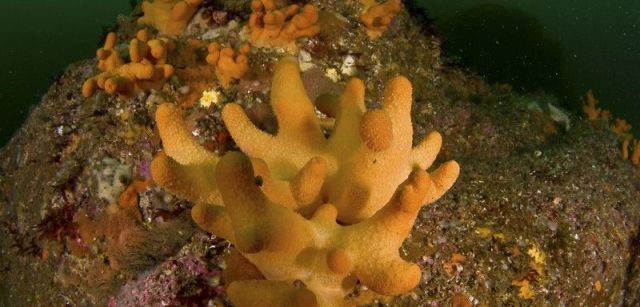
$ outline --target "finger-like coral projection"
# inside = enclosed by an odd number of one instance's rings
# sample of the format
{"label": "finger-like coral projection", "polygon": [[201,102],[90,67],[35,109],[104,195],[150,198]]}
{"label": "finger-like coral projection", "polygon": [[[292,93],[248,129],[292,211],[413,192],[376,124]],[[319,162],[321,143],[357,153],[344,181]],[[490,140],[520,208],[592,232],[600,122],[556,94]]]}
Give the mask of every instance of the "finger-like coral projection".
{"label": "finger-like coral projection", "polygon": [[288,57],[277,65],[272,86],[272,104],[279,120],[279,135],[273,136],[254,128],[239,105],[228,105],[223,112],[224,120],[238,143],[252,158],[231,151],[221,159],[198,144],[191,136],[177,108],[169,104],[160,105],[156,113],[156,121],[165,151],[152,161],[151,172],[156,183],[176,195],[196,203],[192,211],[192,218],[202,228],[235,244],[237,251],[229,255],[225,278],[228,293],[236,306],[352,306],[356,303],[345,298],[358,281],[376,293],[383,295],[395,295],[407,292],[419,282],[421,273],[418,267],[401,259],[398,250],[409,232],[421,206],[435,201],[454,184],[460,169],[455,161],[446,162],[430,174],[425,171],[438,153],[441,141],[439,134],[433,133],[412,151],[411,104],[411,84],[401,77],[391,81],[387,87],[382,109],[366,111],[364,104],[364,86],[360,80],[351,80],[341,97],[323,100],[317,107],[336,118],[336,125],[329,139],[325,138],[318,119],[302,85],[297,63]]}
{"label": "finger-like coral projection", "polygon": [[154,26],[159,32],[161,34],[172,36],[178,35],[183,33],[192,17],[197,11],[199,6],[203,0],[157,0],[149,1],[147,0],[142,3],[142,8],[144,15],[138,19],[138,24],[148,24]]}
{"label": "finger-like coral projection", "polygon": [[99,71],[103,72],[112,70],[124,64],[124,62],[121,58],[119,54],[115,49],[115,46],[117,41],[117,37],[115,33],[111,32],[105,37],[105,42],[103,47],[97,50],[96,54],[98,61],[98,67]]}
{"label": "finger-like coral projection", "polygon": [[386,29],[393,19],[393,18],[401,9],[401,0],[388,0],[380,3],[376,0],[362,0],[364,8],[360,16],[360,21],[364,24],[367,29],[367,33],[371,39],[379,38]]}
{"label": "finger-like coral projection", "polygon": [[224,88],[228,88],[234,80],[240,80],[249,69],[249,65],[248,56],[251,50],[251,46],[248,44],[243,45],[237,54],[235,53],[233,49],[229,47],[221,48],[220,44],[216,43],[212,43],[208,45],[208,54],[206,58],[207,63],[216,67],[215,73],[218,79]]}
{"label": "finger-like coral projection", "polygon": [[298,51],[295,42],[297,38],[304,37],[309,37],[317,35],[320,31],[320,27],[318,24],[319,14],[315,6],[308,4],[301,8],[297,5],[290,5],[280,9],[277,8],[274,0],[252,0],[251,5],[252,11],[248,26],[251,42],[258,47],[281,47],[293,52]]}
{"label": "finger-like coral projection", "polygon": [[197,203],[214,204],[221,205],[221,198],[215,180],[215,170],[219,157],[198,144],[192,137],[183,120],[179,110],[171,104],[161,104],[156,111],[156,121],[160,136],[163,141],[164,152],[153,159],[151,166],[151,171],[153,179],[156,183],[178,196]]}
{"label": "finger-like coral projection", "polygon": [[631,163],[635,166],[640,166],[640,140],[634,140],[633,148],[633,152],[630,158]]}
{"label": "finger-like coral projection", "polygon": [[630,124],[628,124],[626,120],[618,118],[616,118],[614,122],[611,126],[611,130],[620,136],[623,136],[628,133],[631,129],[632,128]]}
{"label": "finger-like coral projection", "polygon": [[[236,306],[351,306],[345,298],[358,281],[374,292],[385,295],[397,295],[413,289],[420,280],[421,272],[417,265],[402,260],[399,255],[399,248],[410,231],[417,214],[426,199],[429,204],[453,184],[449,179],[457,177],[458,167],[454,162],[446,164],[432,174],[416,168],[397,189],[391,200],[371,217],[357,224],[346,226],[338,225],[337,220],[338,209],[331,204],[324,204],[308,219],[281,205],[269,200],[255,181],[255,175],[250,159],[238,153],[229,152],[220,160],[216,172],[218,186],[225,204],[227,223],[223,232],[231,234],[230,239],[251,264],[261,272],[265,279],[255,279],[255,270],[239,268],[239,263],[231,270],[247,272],[244,277],[242,273],[235,273],[236,280],[227,285],[227,292]],[[296,281],[304,283],[304,287],[295,287]]]}
{"label": "finger-like coral projection", "polygon": [[[151,165],[152,177],[156,183],[179,197],[184,198],[196,204],[192,211],[192,217],[202,228],[225,238],[233,236],[225,231],[228,221],[214,176],[217,163],[219,159],[217,155],[208,151],[194,140],[184,122],[178,108],[171,104],[161,104],[156,112],[156,121],[160,136],[163,141],[163,153],[155,157]],[[267,165],[259,159],[254,159],[255,170],[261,177],[262,189],[269,194],[271,199],[280,203],[292,209],[297,209],[296,204],[305,204],[317,199],[326,173],[326,166],[325,161],[319,158],[310,160],[297,175],[289,181],[276,180],[271,177]]]}
{"label": "finger-like coral projection", "polygon": [[[278,200],[288,207],[292,207],[306,216],[324,202],[332,203],[338,210],[338,221],[349,224],[366,219],[379,210],[390,198],[396,188],[408,175],[414,167],[425,169],[431,165],[439,151],[441,144],[441,135],[432,131],[416,148],[412,149],[413,132],[411,122],[412,86],[405,77],[394,78],[387,84],[381,109],[367,111],[364,102],[364,83],[358,79],[351,79],[340,96],[319,101],[317,108],[336,119],[335,126],[328,139],[324,134],[312,103],[306,93],[301,80],[298,65],[292,58],[285,58],[277,65],[272,83],[271,104],[278,121],[279,130],[275,136],[260,130],[253,125],[239,104],[227,104],[222,111],[223,119],[231,135],[237,144],[248,156],[262,160],[268,172],[258,171],[259,175],[271,174],[266,180],[277,182],[289,182],[295,179],[312,159],[325,161],[327,178],[318,199],[302,202],[292,199],[288,202]],[[268,197],[273,196],[266,190]]]}
{"label": "finger-like coral projection", "polygon": [[[111,33],[106,37],[105,46],[97,50],[98,64],[98,68],[101,73],[86,80],[82,87],[82,94],[86,97],[92,97],[99,88],[111,95],[117,95],[129,97],[139,92],[154,89],[158,90],[163,86],[165,82],[174,72],[173,66],[168,64],[164,64],[166,57],[166,46],[162,47],[153,47],[157,50],[162,48],[162,52],[153,55],[149,44],[145,46],[139,38],[134,39],[130,46],[134,53],[135,62],[129,63],[124,63],[115,49],[116,37],[115,33]],[[144,34],[139,33],[142,38]],[[149,48],[145,53],[145,48]]]}
{"label": "finger-like coral projection", "polygon": [[169,39],[165,37],[151,39],[149,32],[145,29],[138,31],[138,32],[133,40],[131,40],[129,47],[129,53],[132,63],[142,63],[147,64],[162,65],[167,63],[167,53],[175,48],[175,44]]}

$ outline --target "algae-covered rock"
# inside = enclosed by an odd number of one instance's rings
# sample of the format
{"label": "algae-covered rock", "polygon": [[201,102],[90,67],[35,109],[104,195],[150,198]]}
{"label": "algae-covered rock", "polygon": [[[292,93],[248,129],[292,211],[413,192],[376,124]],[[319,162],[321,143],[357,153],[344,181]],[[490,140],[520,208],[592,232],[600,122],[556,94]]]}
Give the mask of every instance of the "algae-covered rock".
{"label": "algae-covered rock", "polygon": [[[603,121],[590,121],[557,108],[557,100],[545,94],[523,95],[513,93],[508,85],[490,85],[472,73],[450,64],[440,53],[441,38],[432,33],[429,22],[401,10],[385,23],[381,35],[373,40],[359,18],[368,1],[305,0],[317,10],[319,32],[294,40],[295,48],[253,48],[245,54],[249,69],[238,78],[217,81],[215,66],[207,64],[207,44],[238,50],[250,40],[251,7],[238,1],[203,1],[187,26],[171,39],[173,46],[166,58],[176,72],[159,87],[142,87],[133,95],[113,95],[100,91],[86,99],[82,94],[83,83],[97,74],[97,59],[72,64],[51,88],[13,139],[0,152],[0,306],[80,306],[201,305],[232,306],[225,293],[224,271],[232,246],[226,241],[197,228],[188,214],[193,204],[170,193],[151,181],[151,162],[164,148],[153,117],[160,103],[174,103],[198,147],[217,155],[238,149],[222,122],[220,103],[239,103],[255,126],[275,135],[279,128],[268,102],[275,63],[284,56],[296,55],[302,65],[301,81],[311,99],[339,94],[352,76],[362,80],[366,88],[365,102],[368,110],[380,107],[386,82],[403,74],[413,85],[413,146],[433,129],[441,132],[444,142],[435,166],[452,159],[460,163],[461,173],[454,187],[438,201],[420,211],[412,231],[399,251],[403,260],[418,264],[423,275],[416,289],[394,298],[373,298],[367,288],[359,286],[350,294],[351,301],[394,306],[560,306],[598,305],[633,306],[640,304],[640,180],[638,168],[620,158],[620,139]],[[154,38],[162,37],[152,26],[138,24],[138,15],[118,19],[117,44],[112,50],[128,61],[128,44],[144,26]],[[299,1],[260,1],[267,11],[271,4],[286,13],[286,5],[301,5]],[[317,112],[324,132],[334,126],[331,119]],[[216,93],[216,103],[201,100],[203,92]],[[293,23],[300,6],[286,21]]]}

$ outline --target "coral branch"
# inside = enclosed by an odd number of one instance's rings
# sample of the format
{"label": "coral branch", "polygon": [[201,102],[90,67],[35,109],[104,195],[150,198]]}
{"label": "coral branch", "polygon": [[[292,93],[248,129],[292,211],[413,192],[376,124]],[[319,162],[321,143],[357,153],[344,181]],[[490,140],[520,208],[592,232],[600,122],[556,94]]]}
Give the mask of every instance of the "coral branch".
{"label": "coral branch", "polygon": [[303,7],[301,12],[299,5],[291,5],[281,9],[277,9],[273,0],[253,0],[251,4],[252,11],[247,29],[250,33],[250,38],[253,44],[258,47],[281,47],[293,52],[298,51],[295,42],[297,38],[315,36],[320,32],[320,28],[318,24],[319,14],[316,8],[312,5],[308,4]]}
{"label": "coral branch", "polygon": [[215,73],[218,79],[224,88],[228,88],[234,80],[240,80],[249,69],[249,63],[248,56],[251,50],[251,46],[248,44],[243,45],[237,53],[237,55],[232,48],[228,47],[223,48],[217,43],[212,43],[208,45],[208,54],[206,58],[207,63],[216,67]]}
{"label": "coral branch", "polygon": [[[105,42],[105,46],[97,50],[98,68],[101,73],[86,80],[82,87],[82,94],[86,97],[92,97],[99,88],[111,95],[117,95],[129,97],[139,92],[154,89],[158,90],[163,86],[165,82],[174,72],[173,66],[164,63],[164,60],[157,59],[153,62],[140,58],[140,62],[134,62],[125,64],[120,57],[115,49],[116,37],[114,33],[110,33],[107,37]],[[143,56],[143,49],[147,47],[137,38],[132,41],[134,52],[139,52],[133,56]],[[140,33],[140,37],[144,37],[144,33]],[[153,47],[157,50],[161,47]]]}
{"label": "coral branch", "polygon": [[380,37],[386,29],[393,19],[393,18],[401,9],[401,0],[388,0],[383,3],[378,3],[377,0],[362,0],[364,8],[360,16],[360,21],[366,26],[369,37],[373,39]]}
{"label": "coral branch", "polygon": [[142,9],[145,15],[138,19],[138,24],[148,24],[154,26],[159,32],[161,34],[172,36],[182,34],[191,19],[196,12],[203,0],[155,0],[151,2],[147,0],[142,3]]}
{"label": "coral branch", "polygon": [[417,148],[412,149],[412,128],[410,115],[412,92],[410,81],[402,77],[392,79],[385,90],[382,108],[367,111],[364,104],[364,84],[358,79],[350,80],[341,96],[325,99],[323,109],[336,117],[336,127],[327,140],[313,106],[302,85],[297,62],[287,58],[277,65],[272,84],[271,102],[279,122],[279,133],[274,136],[260,130],[252,124],[239,105],[229,103],[222,111],[223,120],[240,148],[252,157],[231,151],[220,159],[203,149],[191,138],[177,109],[164,104],[157,110],[156,119],[166,154],[157,155],[152,164],[152,176],[157,183],[177,195],[197,203],[192,210],[193,220],[204,229],[232,241],[238,252],[229,258],[230,266],[226,274],[228,294],[236,306],[352,306],[357,302],[344,299],[359,281],[377,294],[396,295],[409,291],[420,281],[419,267],[400,258],[399,248],[409,233],[420,208],[435,201],[452,186],[459,174],[458,164],[453,161],[446,162],[430,174],[426,171],[437,154],[442,141],[440,135],[433,131]]}
{"label": "coral branch", "polygon": [[[438,152],[441,144],[441,138],[437,132],[433,132],[413,151],[411,147],[412,131],[410,112],[412,99],[410,82],[401,76],[389,81],[384,94],[383,107],[379,110],[366,111],[364,104],[364,84],[359,80],[355,79],[348,82],[343,93],[339,97],[325,100],[323,107],[327,113],[336,114],[336,125],[328,140],[324,136],[313,106],[304,89],[299,74],[298,65],[293,59],[283,59],[278,65],[272,82],[271,103],[279,125],[278,135],[272,136],[254,126],[238,105],[228,103],[222,111],[223,119],[238,146],[250,156],[265,161],[274,179],[290,181],[312,157],[321,157],[327,162],[327,178],[321,194],[322,198],[338,207],[340,221],[348,224],[358,222],[374,214],[391,196],[395,188],[410,172],[415,165],[425,169],[430,166]],[[321,204],[316,200],[313,209]],[[386,178],[382,183],[378,178]]]}
{"label": "coral branch", "polygon": [[[390,202],[370,218],[351,226],[341,226],[336,223],[337,212],[334,206],[325,204],[316,211],[310,220],[280,205],[269,201],[255,181],[251,160],[239,153],[229,152],[220,160],[216,173],[219,186],[236,238],[233,242],[247,259],[256,266],[268,281],[234,281],[229,286],[231,299],[240,306],[278,306],[283,302],[294,304],[299,293],[294,291],[294,281],[302,281],[310,292],[307,303],[315,301],[321,306],[339,306],[348,305],[344,298],[354,284],[351,278],[355,278],[375,292],[386,295],[395,295],[409,291],[418,283],[421,275],[418,267],[401,259],[398,250],[411,229],[414,220],[425,199],[432,200],[452,185],[459,172],[456,162],[448,162],[437,175],[431,176],[423,170],[414,170],[403,184],[399,186]],[[258,288],[264,291],[251,291]]]}

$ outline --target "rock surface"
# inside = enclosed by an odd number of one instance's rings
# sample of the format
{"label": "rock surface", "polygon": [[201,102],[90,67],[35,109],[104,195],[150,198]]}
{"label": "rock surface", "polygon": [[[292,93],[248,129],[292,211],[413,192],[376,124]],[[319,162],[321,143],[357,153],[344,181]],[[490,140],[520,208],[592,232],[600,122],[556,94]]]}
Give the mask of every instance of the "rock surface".
{"label": "rock surface", "polygon": [[[439,160],[456,159],[463,170],[454,188],[435,204],[423,209],[400,253],[405,259],[419,263],[423,271],[423,281],[413,292],[391,300],[389,306],[492,306],[511,305],[534,306],[636,306],[640,304],[640,171],[620,158],[618,138],[605,127],[574,116],[570,130],[553,120],[547,95],[516,95],[506,86],[490,86],[473,74],[450,65],[440,55],[440,39],[428,29],[428,25],[402,11],[379,40],[371,40],[357,22],[357,5],[350,1],[317,0],[318,7],[333,14],[319,35],[299,42],[301,58],[310,68],[302,74],[311,97],[341,88],[351,73],[366,82],[368,106],[377,106],[385,80],[399,73],[408,77],[414,86],[414,141],[433,128],[441,132],[445,141]],[[94,73],[95,60],[73,64],[52,87],[15,137],[0,152],[0,273],[0,306],[76,306],[99,305],[120,306],[206,304],[229,305],[220,276],[228,243],[198,230],[187,216],[191,205],[153,186],[139,194],[139,205],[131,210],[113,204],[132,181],[149,179],[148,162],[161,147],[152,119],[160,97],[175,99],[185,90],[180,80],[171,80],[160,92],[124,99],[100,94],[88,99],[81,96],[81,84]],[[224,102],[237,101],[256,113],[255,119],[265,130],[276,130],[269,109],[265,110],[270,80],[270,69],[279,53],[259,48],[250,55],[251,70],[245,79],[220,93]],[[220,153],[235,148],[222,126],[218,107],[194,104],[184,107],[197,141]],[[231,4],[212,5],[205,1],[204,11],[219,18],[206,24],[205,30],[224,29],[226,42],[240,41],[239,30],[229,23],[245,23],[249,8]],[[119,36],[131,39],[137,27],[134,16],[119,19]],[[189,35],[202,35],[204,29],[190,25]],[[213,79],[208,87],[220,89]]]}

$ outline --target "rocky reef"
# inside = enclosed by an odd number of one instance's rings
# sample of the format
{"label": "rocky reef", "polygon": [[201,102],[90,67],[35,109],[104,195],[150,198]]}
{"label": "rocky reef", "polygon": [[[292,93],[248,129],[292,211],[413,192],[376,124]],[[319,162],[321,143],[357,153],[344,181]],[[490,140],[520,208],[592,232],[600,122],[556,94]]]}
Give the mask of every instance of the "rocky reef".
{"label": "rocky reef", "polygon": [[[0,153],[0,306],[234,306],[254,306],[252,281],[230,287],[233,281],[275,279],[277,269],[264,264],[283,260],[258,254],[265,234],[288,229],[297,232],[288,236],[306,251],[288,258],[314,262],[310,232],[315,243],[363,224],[397,202],[400,212],[415,210],[414,220],[386,228],[402,234],[389,251],[377,231],[352,231],[325,256],[332,272],[349,281],[345,304],[375,306],[635,306],[640,304],[640,196],[639,147],[621,121],[610,123],[590,94],[585,103],[586,117],[561,110],[552,95],[514,93],[508,84],[491,85],[469,71],[448,62],[439,52],[442,39],[409,3],[367,0],[253,1],[145,0],[131,15],[118,17],[116,31],[106,36],[96,58],[72,64],[53,85],[22,128]],[[236,224],[231,232],[212,204],[248,201],[266,208],[261,214],[290,210],[266,227],[251,219],[259,231],[248,237]],[[311,306],[317,282],[299,277],[286,287],[272,287],[269,298],[280,297],[279,304]],[[327,153],[299,150],[326,141],[338,127],[351,127],[340,148],[368,148],[350,156],[347,149]],[[411,284],[384,283],[369,276],[391,273],[398,262],[415,277]],[[406,81],[410,81],[406,120],[399,121],[387,107],[388,96],[407,98]],[[343,157],[373,157],[374,164],[393,166],[376,173],[375,165],[335,167]],[[439,182],[437,168],[451,168],[450,159],[460,165],[460,174]],[[250,221],[251,209],[229,209],[231,220]],[[359,113],[335,105],[340,101],[356,101]],[[307,225],[333,222],[326,235]],[[385,156],[384,151],[397,145],[401,138],[404,150]],[[350,124],[340,120],[339,112],[359,119]],[[412,147],[432,162],[413,159]],[[336,182],[324,188],[318,173]],[[297,73],[274,74],[283,65]],[[321,206],[323,190],[332,206]],[[378,255],[395,254],[393,264]],[[428,200],[426,187],[439,188]],[[221,187],[220,193],[211,192],[211,181]],[[357,258],[350,254],[348,246],[357,246]],[[304,120],[312,117],[317,126],[309,127]],[[243,151],[253,159],[245,159],[234,151]],[[430,173],[437,184],[425,184]],[[286,102],[289,97],[307,107]]]}

